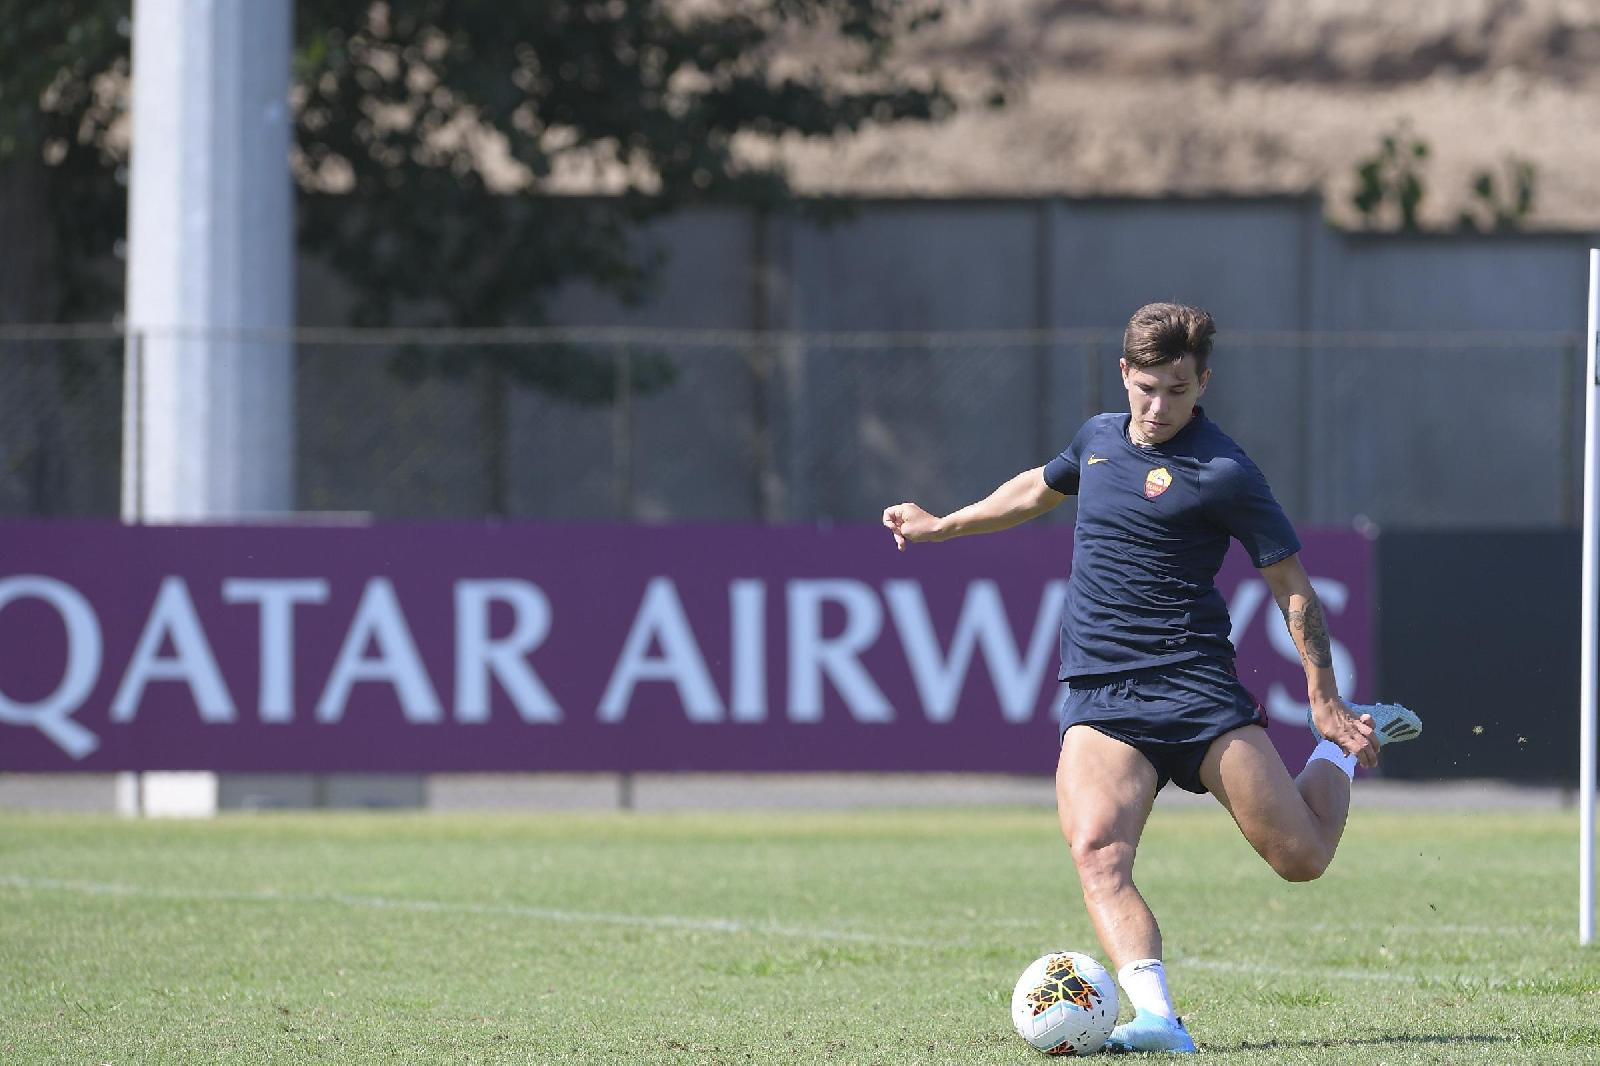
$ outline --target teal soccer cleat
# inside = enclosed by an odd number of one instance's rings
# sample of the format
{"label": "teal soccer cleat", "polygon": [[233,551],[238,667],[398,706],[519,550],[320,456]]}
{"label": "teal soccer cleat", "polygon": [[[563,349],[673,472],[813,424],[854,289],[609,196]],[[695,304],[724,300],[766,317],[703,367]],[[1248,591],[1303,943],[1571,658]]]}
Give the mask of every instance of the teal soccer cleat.
{"label": "teal soccer cleat", "polygon": [[[1362,704],[1348,703],[1351,712],[1359,718],[1363,713],[1372,716],[1372,725],[1380,750],[1389,744],[1415,739],[1423,733],[1421,719],[1412,710],[1397,704]],[[1307,711],[1307,722],[1314,734],[1321,739],[1325,739],[1317,729],[1309,709]]]}
{"label": "teal soccer cleat", "polygon": [[1118,1026],[1113,1030],[1104,1047],[1105,1052],[1115,1054],[1145,1052],[1195,1053],[1198,1049],[1181,1020],[1169,1021],[1158,1015],[1139,1009],[1134,1018]]}

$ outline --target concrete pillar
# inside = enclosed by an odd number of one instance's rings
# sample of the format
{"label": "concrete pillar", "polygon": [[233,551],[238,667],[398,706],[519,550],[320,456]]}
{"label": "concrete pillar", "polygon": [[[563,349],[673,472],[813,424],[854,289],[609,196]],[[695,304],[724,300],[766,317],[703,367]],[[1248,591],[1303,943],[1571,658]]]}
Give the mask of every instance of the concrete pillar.
{"label": "concrete pillar", "polygon": [[[132,135],[129,207],[123,491],[124,521],[167,523],[241,520],[293,511],[293,351],[285,332],[294,324],[292,187],[289,167],[292,0],[134,0],[132,61]],[[215,808],[215,775],[148,775],[142,788],[122,788],[146,809],[201,814]]]}

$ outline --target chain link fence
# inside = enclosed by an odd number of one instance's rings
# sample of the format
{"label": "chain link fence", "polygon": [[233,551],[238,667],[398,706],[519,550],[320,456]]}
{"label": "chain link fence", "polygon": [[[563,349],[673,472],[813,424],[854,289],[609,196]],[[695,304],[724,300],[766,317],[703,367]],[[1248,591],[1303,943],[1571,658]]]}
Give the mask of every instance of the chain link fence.
{"label": "chain link fence", "polygon": [[0,517],[118,517],[119,507],[124,344],[121,336],[109,330],[0,330]]}
{"label": "chain link fence", "polygon": [[[1084,417],[1127,407],[1117,370],[1120,330],[825,334],[615,329],[300,331],[293,332],[295,509],[385,519],[520,519],[645,521],[874,522],[884,505],[908,498],[941,512],[980,497],[1014,472],[1042,463],[1065,446]],[[1205,408],[1257,459],[1293,517],[1312,524],[1372,523],[1412,527],[1566,527],[1578,522],[1582,451],[1582,340],[1575,334],[1231,333],[1219,339]],[[0,517],[115,518],[121,513],[125,354],[139,344],[114,329],[0,328]],[[220,336],[208,340],[220,347],[260,341]]]}

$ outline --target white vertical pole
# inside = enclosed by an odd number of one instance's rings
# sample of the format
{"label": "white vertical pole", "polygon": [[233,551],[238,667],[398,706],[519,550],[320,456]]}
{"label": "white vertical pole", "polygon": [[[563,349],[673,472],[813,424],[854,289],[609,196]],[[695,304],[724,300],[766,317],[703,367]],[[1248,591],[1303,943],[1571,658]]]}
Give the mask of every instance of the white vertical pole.
{"label": "white vertical pole", "polygon": [[126,324],[131,365],[125,402],[124,519],[149,523],[233,520],[293,510],[293,351],[283,335],[293,324],[293,210],[289,158],[291,131],[292,0],[138,0],[133,4],[131,161],[129,178]]}
{"label": "white vertical pole", "polygon": [[1595,481],[1600,475],[1600,464],[1597,460],[1597,392],[1600,388],[1596,359],[1596,334],[1600,327],[1600,249],[1590,249],[1586,342],[1587,346],[1584,487],[1585,494],[1582,563],[1582,612],[1580,752],[1580,891],[1579,944],[1589,945],[1594,939],[1594,855],[1596,687],[1597,558],[1597,539],[1600,535],[1600,492]]}
{"label": "white vertical pole", "polygon": [[[128,221],[123,515],[126,522],[161,523],[233,520],[293,510],[293,363],[291,346],[282,336],[293,323],[293,238],[289,90],[292,56],[292,0],[137,0],[133,3],[131,154]],[[126,813],[208,814],[217,807],[218,782],[212,773],[150,773],[118,779],[119,808]]]}

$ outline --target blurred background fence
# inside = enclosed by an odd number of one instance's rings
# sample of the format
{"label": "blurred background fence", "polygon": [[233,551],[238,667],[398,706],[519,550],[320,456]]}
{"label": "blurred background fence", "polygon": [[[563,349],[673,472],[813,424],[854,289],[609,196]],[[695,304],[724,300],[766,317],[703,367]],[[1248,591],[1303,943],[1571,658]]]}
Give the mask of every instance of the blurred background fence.
{"label": "blurred background fence", "polygon": [[[1006,477],[1061,451],[1085,416],[1125,407],[1117,370],[1120,330],[803,333],[630,328],[506,330],[301,329],[291,334],[296,366],[296,509],[387,519],[505,518],[639,521],[872,522],[885,504],[910,498],[944,511],[981,496]],[[1442,530],[1569,528],[1579,521],[1582,434],[1581,337],[1575,333],[1255,333],[1228,333],[1219,339],[1206,409],[1254,455],[1297,522]],[[0,517],[117,517],[121,512],[124,358],[141,358],[141,338],[102,327],[0,327]],[[246,348],[286,338],[235,335],[206,338],[211,344]]]}

